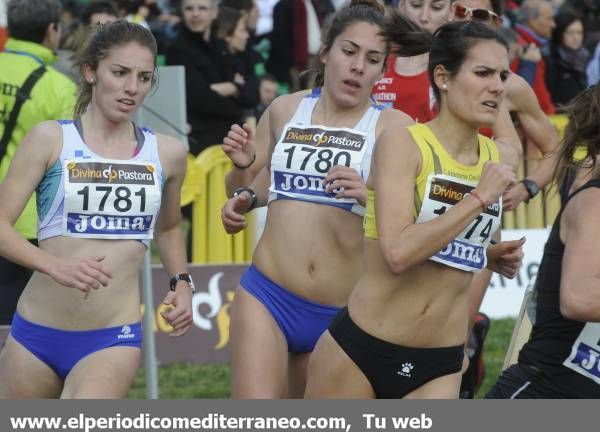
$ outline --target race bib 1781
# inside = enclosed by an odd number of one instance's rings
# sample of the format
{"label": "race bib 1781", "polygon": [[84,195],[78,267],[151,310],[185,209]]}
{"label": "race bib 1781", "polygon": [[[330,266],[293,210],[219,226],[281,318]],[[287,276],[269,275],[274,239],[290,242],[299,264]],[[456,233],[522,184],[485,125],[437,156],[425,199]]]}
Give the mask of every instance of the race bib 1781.
{"label": "race bib 1781", "polygon": [[123,239],[151,239],[161,201],[161,188],[154,164],[143,162],[112,160],[86,160],[68,160],[64,167],[65,191],[63,222],[63,235],[90,238]]}

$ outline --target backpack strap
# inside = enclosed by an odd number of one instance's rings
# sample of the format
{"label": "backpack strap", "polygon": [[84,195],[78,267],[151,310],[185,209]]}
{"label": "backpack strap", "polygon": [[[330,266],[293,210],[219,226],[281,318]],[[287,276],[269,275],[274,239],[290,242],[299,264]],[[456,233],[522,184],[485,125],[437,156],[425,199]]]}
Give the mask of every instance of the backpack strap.
{"label": "backpack strap", "polygon": [[2,160],[6,152],[8,143],[11,137],[17,121],[18,116],[23,105],[28,99],[33,88],[36,83],[46,71],[46,67],[43,65],[31,72],[17,92],[16,95],[16,100],[8,120],[5,124],[5,128],[0,143],[0,161]]}

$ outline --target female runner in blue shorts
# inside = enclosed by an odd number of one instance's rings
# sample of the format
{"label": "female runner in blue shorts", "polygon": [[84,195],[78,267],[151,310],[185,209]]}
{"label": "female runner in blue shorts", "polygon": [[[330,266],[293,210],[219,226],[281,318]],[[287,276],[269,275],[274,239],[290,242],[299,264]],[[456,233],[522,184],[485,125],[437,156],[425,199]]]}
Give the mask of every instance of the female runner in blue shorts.
{"label": "female runner in blue shorts", "polygon": [[[282,96],[274,101],[259,121],[256,136],[257,162],[266,165],[251,184],[243,182],[243,168],[235,168],[238,184],[250,186],[236,191],[223,210],[223,222],[230,233],[244,228],[244,214],[254,206],[269,204],[265,229],[254,253],[252,265],[242,278],[232,309],[231,333],[233,346],[233,396],[243,398],[269,398],[302,397],[305,385],[307,359],[316,342],[340,307],[345,306],[351,289],[361,274],[362,224],[366,194],[364,183],[368,175],[374,143],[383,130],[397,124],[407,125],[412,122],[403,113],[377,105],[370,97],[372,87],[382,76],[389,49],[381,34],[384,17],[379,5],[369,1],[355,1],[337,13],[324,40],[320,56],[321,67],[315,89]],[[254,159],[254,140],[246,130],[234,125],[225,141],[227,151],[239,167],[248,166]]]}
{"label": "female runner in blue shorts", "polygon": [[[121,21],[101,26],[92,36],[81,60],[82,82],[73,120],[50,121],[39,124],[25,137],[13,159],[9,172],[0,189],[0,254],[35,271],[19,300],[9,336],[0,355],[0,398],[122,398],[126,396],[139,364],[141,340],[140,303],[138,274],[149,242],[154,237],[166,270],[173,276],[173,290],[167,293],[162,303],[174,306],[164,317],[173,327],[172,336],[183,335],[191,325],[191,291],[186,273],[186,255],[180,228],[180,188],[185,172],[187,151],[182,142],[137,126],[130,120],[154,84],[156,69],[156,43],[151,33],[139,25]],[[34,191],[37,197],[39,249],[21,238],[11,226]]]}

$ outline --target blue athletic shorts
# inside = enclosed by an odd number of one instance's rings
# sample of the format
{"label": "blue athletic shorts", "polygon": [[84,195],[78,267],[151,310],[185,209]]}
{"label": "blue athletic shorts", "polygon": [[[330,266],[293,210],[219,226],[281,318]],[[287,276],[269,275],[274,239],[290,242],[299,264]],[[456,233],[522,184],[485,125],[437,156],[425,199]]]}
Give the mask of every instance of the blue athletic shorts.
{"label": "blue athletic shorts", "polygon": [[303,298],[285,289],[269,279],[252,264],[243,275],[240,282],[241,286],[261,302],[272,315],[285,337],[288,345],[288,351],[294,353],[303,353],[312,351],[322,333],[326,330],[340,308],[316,303]]}
{"label": "blue athletic shorts", "polygon": [[129,346],[141,348],[142,336],[141,322],[127,325],[91,330],[80,331],[64,330],[39,325],[26,320],[17,313],[14,314],[11,327],[11,336],[41,361],[55,371],[58,376],[64,380],[75,364],[88,355],[103,349],[115,346]]}

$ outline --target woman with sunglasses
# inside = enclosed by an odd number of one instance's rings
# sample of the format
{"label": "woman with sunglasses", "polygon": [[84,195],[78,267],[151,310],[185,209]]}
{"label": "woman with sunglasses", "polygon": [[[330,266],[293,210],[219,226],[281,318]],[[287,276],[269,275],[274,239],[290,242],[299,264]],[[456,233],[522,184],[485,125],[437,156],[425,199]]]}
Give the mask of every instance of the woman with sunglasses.
{"label": "woman with sunglasses", "polygon": [[453,16],[459,20],[473,20],[498,27],[502,25],[504,19],[494,11],[484,8],[470,7],[465,4],[457,2],[453,6]]}
{"label": "woman with sunglasses", "polygon": [[[537,195],[543,187],[551,181],[556,161],[552,154],[558,146],[559,138],[555,129],[541,108],[537,98],[530,85],[518,74],[510,74],[506,84],[506,95],[504,104],[507,111],[516,115],[519,121],[520,129],[523,141],[531,142],[544,157],[528,167],[528,176],[509,189],[503,196],[503,202],[505,210],[514,210],[522,201],[527,201]],[[460,0],[455,3],[453,11],[455,20],[472,20],[484,22],[491,26],[498,26],[501,21],[497,18],[502,15],[501,4],[498,0]],[[530,154],[535,155],[536,151],[530,150]]]}
{"label": "woman with sunglasses", "polygon": [[[419,39],[414,31],[406,33],[398,48],[420,46],[423,53],[429,51],[428,73],[440,108],[439,115],[428,123],[397,127],[384,131],[377,142],[367,185],[368,194],[364,225],[363,272],[350,297],[348,307],[340,311],[326,333],[321,337],[310,360],[306,396],[310,398],[458,398],[468,322],[466,314],[469,286],[474,274],[486,267],[513,278],[522,260],[522,241],[502,242],[493,246],[489,243],[500,227],[502,193],[516,180],[514,168],[504,163],[514,159],[513,149],[477,134],[479,127],[492,125],[496,120],[504,95],[504,83],[509,73],[507,46],[495,30],[479,23],[450,23],[439,28],[433,37]],[[397,12],[385,30],[396,32],[399,26],[409,25]]]}

